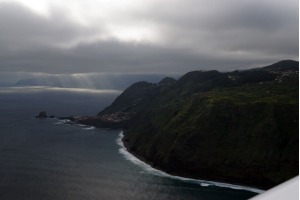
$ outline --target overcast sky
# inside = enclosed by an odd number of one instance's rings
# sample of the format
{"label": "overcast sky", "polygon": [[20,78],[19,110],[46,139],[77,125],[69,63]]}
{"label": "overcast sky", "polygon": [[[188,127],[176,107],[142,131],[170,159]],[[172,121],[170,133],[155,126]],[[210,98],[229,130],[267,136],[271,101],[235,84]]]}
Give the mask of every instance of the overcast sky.
{"label": "overcast sky", "polygon": [[291,59],[298,60],[299,40],[298,0],[162,0],[40,0],[0,0],[0,72],[23,72],[64,73],[88,73],[92,72],[111,73],[164,73],[175,72],[182,73],[193,70],[202,69],[217,69],[222,71],[261,66],[285,59]]}

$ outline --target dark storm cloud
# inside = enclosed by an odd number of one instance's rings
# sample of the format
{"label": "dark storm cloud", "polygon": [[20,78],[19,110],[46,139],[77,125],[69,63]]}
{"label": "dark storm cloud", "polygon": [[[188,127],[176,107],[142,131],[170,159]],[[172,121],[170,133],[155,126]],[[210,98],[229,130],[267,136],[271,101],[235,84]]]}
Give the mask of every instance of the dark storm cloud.
{"label": "dark storm cloud", "polygon": [[[173,1],[154,1],[147,9],[135,10],[122,18],[121,23],[126,24],[151,27],[157,32],[159,38],[158,42],[148,42],[122,41],[112,36],[106,29],[110,22],[100,20],[95,24],[86,26],[76,22],[62,9],[52,9],[49,16],[44,16],[36,14],[26,8],[16,4],[0,3],[0,71],[20,71],[60,73],[97,72],[125,72],[129,73],[140,72],[162,73],[173,72],[184,72],[197,69],[207,69],[232,70],[237,68],[258,66],[271,63],[283,59],[298,59],[298,2],[293,0],[283,2],[267,0],[261,1],[239,1],[235,0],[219,1],[199,1],[194,0],[184,1],[175,0]],[[96,39],[102,36],[108,36],[104,39]]]}

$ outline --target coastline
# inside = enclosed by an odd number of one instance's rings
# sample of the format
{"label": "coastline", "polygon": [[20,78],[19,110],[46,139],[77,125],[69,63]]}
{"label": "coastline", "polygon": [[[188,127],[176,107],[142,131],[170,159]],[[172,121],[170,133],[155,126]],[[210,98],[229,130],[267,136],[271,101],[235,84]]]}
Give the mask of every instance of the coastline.
{"label": "coastline", "polygon": [[119,152],[124,155],[125,159],[129,160],[135,164],[140,166],[151,173],[158,176],[162,176],[170,178],[188,182],[198,184],[202,186],[203,187],[213,186],[229,188],[237,190],[244,190],[252,192],[259,194],[265,192],[265,190],[259,189],[254,187],[239,185],[231,183],[220,182],[216,181],[212,181],[200,179],[191,178],[183,177],[179,175],[166,173],[163,169],[153,167],[151,162],[147,161],[143,156],[137,154],[137,153],[129,151],[128,147],[128,143],[124,141],[124,133],[125,132],[121,131],[118,137],[116,142],[120,147]]}
{"label": "coastline", "polygon": [[144,157],[137,153],[129,150],[130,144],[124,140],[125,134],[124,136],[124,131],[121,127],[117,126],[113,123],[109,124],[112,126],[107,127],[100,123],[101,124],[94,123],[94,120],[90,121],[90,117],[85,117],[85,120],[77,120],[71,119],[68,117],[66,118],[76,124],[84,125],[97,128],[112,130],[120,130],[119,136],[117,140],[118,145],[122,147],[124,151],[120,152],[123,155],[128,153],[131,156],[135,158],[135,160],[127,159],[138,165],[140,165],[145,168],[152,173],[157,175],[166,177],[200,184],[202,186],[209,186],[211,185],[219,187],[224,187],[233,189],[250,191],[259,194],[264,192],[267,190],[264,188],[258,187],[254,185],[243,185],[242,183],[238,183],[234,181],[228,180],[224,180],[220,179],[218,180],[214,179],[214,181],[207,176],[207,179],[203,179],[200,177],[186,176],[182,174],[174,172],[171,174],[167,172],[162,168],[156,165],[154,168],[154,163],[148,160]]}

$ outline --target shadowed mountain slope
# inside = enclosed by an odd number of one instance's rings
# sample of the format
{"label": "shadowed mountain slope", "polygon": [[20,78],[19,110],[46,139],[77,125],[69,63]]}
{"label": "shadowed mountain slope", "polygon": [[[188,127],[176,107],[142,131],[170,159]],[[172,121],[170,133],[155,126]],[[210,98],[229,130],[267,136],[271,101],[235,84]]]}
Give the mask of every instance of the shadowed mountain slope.
{"label": "shadowed mountain slope", "polygon": [[249,70],[224,73],[216,71],[195,71],[187,73],[177,80],[167,78],[156,84],[144,82],[139,82],[126,89],[113,103],[95,116],[93,121],[89,118],[83,119],[81,123],[87,123],[101,127],[105,127],[105,120],[111,123],[109,128],[123,128],[125,132],[124,142],[129,151],[135,154],[154,166],[172,174],[196,178],[229,182],[258,187],[266,189],[274,186],[298,174],[299,156],[298,148],[299,144],[299,112],[298,61],[282,61],[266,67]]}

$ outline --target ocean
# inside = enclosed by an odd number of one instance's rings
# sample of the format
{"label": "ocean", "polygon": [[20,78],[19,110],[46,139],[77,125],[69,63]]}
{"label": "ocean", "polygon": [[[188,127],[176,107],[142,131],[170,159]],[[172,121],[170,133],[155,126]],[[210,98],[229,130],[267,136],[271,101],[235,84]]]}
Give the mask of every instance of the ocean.
{"label": "ocean", "polygon": [[121,130],[114,130],[98,129],[93,127],[73,124],[67,121],[55,119],[35,120],[35,116],[41,111],[46,111],[48,115],[62,116],[79,115],[94,115],[109,104],[121,93],[115,90],[96,90],[41,87],[1,87],[0,93],[0,200],[36,200],[70,200],[104,200],[108,199],[133,200],[220,200],[244,200],[254,196],[261,191],[250,188],[226,184],[175,177],[154,169],[136,158],[126,151],[121,141],[122,134]]}

